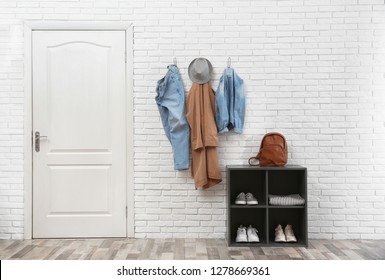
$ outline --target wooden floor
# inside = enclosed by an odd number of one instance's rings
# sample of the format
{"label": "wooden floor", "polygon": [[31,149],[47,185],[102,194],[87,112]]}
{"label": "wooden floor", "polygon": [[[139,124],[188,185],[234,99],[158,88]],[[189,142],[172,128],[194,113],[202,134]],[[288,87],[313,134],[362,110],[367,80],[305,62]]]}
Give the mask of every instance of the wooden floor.
{"label": "wooden floor", "polygon": [[365,259],[385,259],[385,240],[309,240],[309,248],[301,247],[228,247],[225,239],[67,239],[39,239],[35,240],[0,240],[0,259],[32,259],[75,260],[80,259],[85,260],[94,259],[92,260],[114,259],[119,260],[130,259],[134,260],[155,259],[175,259],[179,260],[188,259],[223,259],[227,260],[272,259],[276,260],[287,259],[315,259],[319,260],[328,259],[352,259],[356,260]]}

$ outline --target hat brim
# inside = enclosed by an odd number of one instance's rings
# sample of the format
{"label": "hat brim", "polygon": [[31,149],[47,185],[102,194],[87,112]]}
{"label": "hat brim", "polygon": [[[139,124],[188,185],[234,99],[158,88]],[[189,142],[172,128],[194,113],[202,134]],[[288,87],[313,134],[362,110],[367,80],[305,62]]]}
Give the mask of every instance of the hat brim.
{"label": "hat brim", "polygon": [[192,72],[194,62],[198,59],[202,59],[202,58],[195,58],[189,65],[188,70],[188,74],[191,81],[198,84],[202,84],[206,83],[211,80],[211,77],[213,72],[213,68],[211,63],[208,59],[204,58],[203,58],[207,63],[209,68],[209,74],[204,77],[200,79],[194,76]]}

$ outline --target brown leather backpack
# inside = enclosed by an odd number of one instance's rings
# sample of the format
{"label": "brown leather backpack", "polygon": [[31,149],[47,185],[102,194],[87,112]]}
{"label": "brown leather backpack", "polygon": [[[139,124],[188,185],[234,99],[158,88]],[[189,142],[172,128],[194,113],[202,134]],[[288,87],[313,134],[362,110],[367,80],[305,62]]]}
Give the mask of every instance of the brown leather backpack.
{"label": "brown leather backpack", "polygon": [[252,163],[256,160],[258,160],[260,166],[282,166],[286,165],[288,158],[288,152],[287,145],[285,137],[281,134],[276,132],[272,132],[264,135],[264,136],[261,142],[260,149],[256,157],[251,157],[249,160],[249,165],[256,165]]}

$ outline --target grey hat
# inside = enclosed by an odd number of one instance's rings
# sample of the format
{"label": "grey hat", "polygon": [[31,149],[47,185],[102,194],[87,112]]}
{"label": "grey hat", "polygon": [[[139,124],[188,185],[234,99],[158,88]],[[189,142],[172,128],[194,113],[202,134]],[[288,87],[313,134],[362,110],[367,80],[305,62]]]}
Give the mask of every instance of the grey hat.
{"label": "grey hat", "polygon": [[190,64],[188,68],[188,74],[191,81],[195,83],[202,84],[206,83],[210,81],[213,70],[212,63],[211,65],[210,61],[204,58],[195,58]]}

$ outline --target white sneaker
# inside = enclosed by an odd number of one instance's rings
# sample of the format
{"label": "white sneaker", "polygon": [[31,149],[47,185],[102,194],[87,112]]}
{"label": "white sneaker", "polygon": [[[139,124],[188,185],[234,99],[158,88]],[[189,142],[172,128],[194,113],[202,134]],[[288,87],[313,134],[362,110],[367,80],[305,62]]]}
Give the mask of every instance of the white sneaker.
{"label": "white sneaker", "polygon": [[281,225],[279,224],[275,229],[275,242],[286,242],[286,237],[284,233]]}
{"label": "white sneaker", "polygon": [[238,229],[237,231],[236,242],[245,242],[249,241],[247,239],[246,228],[241,225]]}
{"label": "white sneaker", "polygon": [[284,232],[285,232],[286,238],[286,242],[297,242],[297,240],[294,234],[292,227],[293,226],[289,224],[287,225],[286,226]]}
{"label": "white sneaker", "polygon": [[246,197],[245,193],[241,192],[236,198],[235,200],[235,204],[244,205],[246,204]]}
{"label": "white sneaker", "polygon": [[257,205],[258,203],[257,199],[254,197],[252,193],[248,192],[246,195],[246,204],[249,205]]}
{"label": "white sneaker", "polygon": [[260,242],[259,238],[257,234],[258,231],[250,225],[249,226],[247,229],[247,234],[248,242]]}

